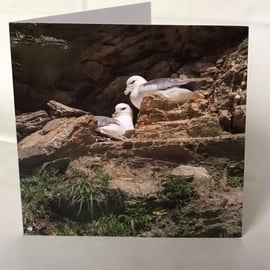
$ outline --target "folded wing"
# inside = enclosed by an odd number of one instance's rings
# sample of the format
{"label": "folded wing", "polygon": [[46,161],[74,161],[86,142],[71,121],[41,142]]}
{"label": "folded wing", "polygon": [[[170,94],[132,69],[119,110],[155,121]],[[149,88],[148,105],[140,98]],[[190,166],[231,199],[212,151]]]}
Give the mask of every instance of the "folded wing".
{"label": "folded wing", "polygon": [[121,125],[119,121],[116,119],[110,117],[102,116],[95,116],[96,121],[97,119],[97,124],[98,128],[105,127],[103,126],[108,126],[113,124],[119,126]]}
{"label": "folded wing", "polygon": [[149,81],[141,86],[141,90],[144,91],[148,92],[153,91],[165,90],[176,87],[189,89],[190,90],[192,91],[199,83],[199,80],[189,79],[184,80],[172,78],[158,78],[160,79],[156,79]]}

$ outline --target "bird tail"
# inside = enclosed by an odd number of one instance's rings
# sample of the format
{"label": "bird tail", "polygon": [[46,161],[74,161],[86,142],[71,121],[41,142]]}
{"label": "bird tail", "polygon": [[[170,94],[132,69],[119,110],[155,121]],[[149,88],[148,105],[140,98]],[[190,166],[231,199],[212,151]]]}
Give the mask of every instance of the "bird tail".
{"label": "bird tail", "polygon": [[183,85],[181,85],[181,88],[185,88],[191,91],[196,91],[194,90],[201,88],[199,87],[203,84],[203,80],[201,79],[189,79],[191,80],[187,80],[187,82]]}

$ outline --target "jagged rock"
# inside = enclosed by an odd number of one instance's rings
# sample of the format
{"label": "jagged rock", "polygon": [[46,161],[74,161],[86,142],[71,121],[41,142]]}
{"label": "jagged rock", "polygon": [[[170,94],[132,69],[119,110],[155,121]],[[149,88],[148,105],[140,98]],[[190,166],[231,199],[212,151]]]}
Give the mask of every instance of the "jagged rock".
{"label": "jagged rock", "polygon": [[223,84],[219,86],[218,90],[215,94],[215,103],[216,107],[220,110],[232,110],[233,104],[233,95],[231,91],[231,87]]}
{"label": "jagged rock", "polygon": [[200,99],[196,101],[188,101],[181,105],[178,104],[178,103],[168,99],[163,99],[157,96],[152,95],[146,96],[143,100],[138,117],[136,127],[137,128],[148,125],[163,121],[170,121],[190,119],[194,117],[198,117],[203,115],[203,111],[208,107],[208,101],[204,99]]}
{"label": "jagged rock", "polygon": [[240,105],[235,107],[233,112],[232,115],[232,132],[237,133],[241,133],[245,132],[246,114],[246,105]]}
{"label": "jagged rock", "polygon": [[218,72],[219,71],[217,67],[209,66],[211,67],[206,68],[203,72],[201,69],[201,73],[200,76],[203,77],[215,77]]}
{"label": "jagged rock", "polygon": [[47,104],[50,109],[50,115],[53,117],[64,117],[79,116],[87,114],[89,114],[89,113],[82,110],[76,109],[65,105],[53,100],[50,100]]}
{"label": "jagged rock", "polygon": [[247,67],[247,48],[248,46],[247,39],[246,39],[238,45],[236,49],[228,53],[218,61],[219,68],[220,70],[217,75],[213,86],[214,92],[214,100],[216,107],[220,110],[228,110],[232,114],[235,106],[246,103],[246,89]]}
{"label": "jagged rock", "polygon": [[218,136],[222,134],[222,131],[220,127],[219,122],[217,117],[205,116],[203,116],[203,117],[191,119],[190,127],[188,127],[187,133],[192,137],[213,137]]}
{"label": "jagged rock", "polygon": [[55,119],[47,123],[41,130],[31,134],[19,142],[19,160],[21,172],[28,171],[46,162],[66,157],[74,157],[79,156],[86,152],[89,145],[95,141],[95,133],[94,133],[96,122],[93,117],[94,116],[87,115],[76,118],[73,117],[69,118],[63,118]]}
{"label": "jagged rock", "polygon": [[[152,139],[156,140],[167,139],[183,138],[196,137],[213,137],[218,136],[224,134],[219,124],[218,118],[213,116],[204,116],[197,118],[182,120],[177,120],[165,121],[168,119],[161,121],[160,119],[165,118],[166,114],[160,113],[161,116],[158,122],[150,124],[144,125],[139,121],[140,126],[136,128],[130,138],[143,139]],[[176,112],[174,116],[178,115],[180,119],[182,118],[181,113],[180,114]],[[155,114],[150,116],[152,117],[156,115]],[[153,118],[151,118],[153,122]]]}
{"label": "jagged rock", "polygon": [[220,110],[219,113],[219,121],[220,125],[224,130],[229,131],[231,130],[231,118],[232,116],[230,112],[228,111],[230,110]]}
{"label": "jagged rock", "polygon": [[46,111],[42,110],[28,113],[24,113],[16,116],[16,126],[17,132],[19,136],[18,139],[20,140],[32,133],[40,129],[49,121],[50,121],[50,118]]}
{"label": "jagged rock", "polygon": [[202,99],[195,101],[187,101],[181,106],[173,101],[155,96],[146,96],[143,100],[137,121],[136,128],[130,138],[151,139],[161,139],[172,138],[208,136],[216,136],[222,134],[222,130],[220,129],[219,124],[215,117],[209,116],[203,116],[205,111],[208,107],[208,100]]}

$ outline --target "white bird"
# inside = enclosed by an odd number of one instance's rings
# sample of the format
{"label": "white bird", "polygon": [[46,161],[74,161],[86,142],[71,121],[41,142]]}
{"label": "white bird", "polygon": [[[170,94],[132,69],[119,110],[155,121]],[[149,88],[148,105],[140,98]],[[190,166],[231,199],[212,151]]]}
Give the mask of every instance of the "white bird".
{"label": "white bird", "polygon": [[127,130],[132,130],[134,129],[133,118],[133,112],[131,108],[128,104],[122,103],[120,103],[115,106],[115,111],[112,117],[103,116],[94,116],[97,121],[97,126],[96,131],[100,133],[113,138],[122,140],[125,139],[124,134],[125,134]]}
{"label": "white bird", "polygon": [[199,80],[190,79],[184,80],[172,78],[161,78],[152,80],[147,82],[143,77],[138,75],[134,75],[129,78],[126,82],[126,89],[123,94],[127,95],[130,94],[130,99],[132,103],[136,108],[140,109],[141,102],[145,96],[150,94],[157,95],[161,97],[173,100],[180,104],[188,100],[197,99],[202,97],[202,95],[198,93],[193,92],[190,90],[182,87],[192,88],[198,84]]}

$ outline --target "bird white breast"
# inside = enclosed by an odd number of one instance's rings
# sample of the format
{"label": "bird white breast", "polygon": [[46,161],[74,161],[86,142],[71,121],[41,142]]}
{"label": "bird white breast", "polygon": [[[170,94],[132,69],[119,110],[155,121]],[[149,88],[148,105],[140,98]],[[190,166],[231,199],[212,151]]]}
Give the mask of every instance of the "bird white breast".
{"label": "bird white breast", "polygon": [[140,96],[137,90],[133,91],[130,95],[130,99],[132,103],[136,108],[140,109],[140,106],[144,96],[146,96],[141,93]]}
{"label": "bird white breast", "polygon": [[132,117],[129,115],[122,115],[118,117],[115,118],[121,123],[121,125],[126,132],[126,130],[130,130],[134,129],[133,120],[132,122]]}

